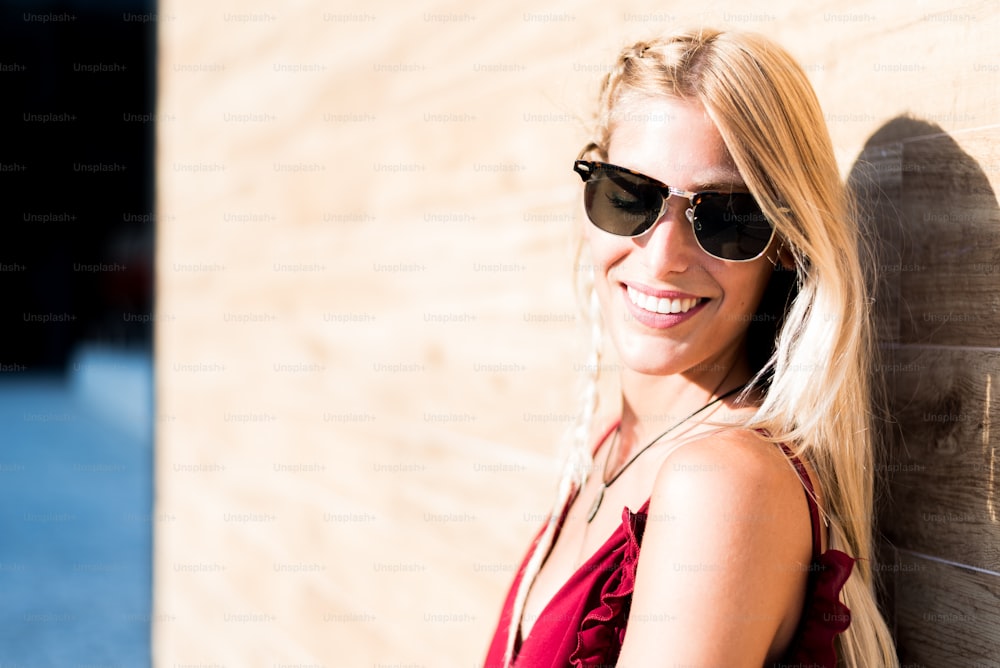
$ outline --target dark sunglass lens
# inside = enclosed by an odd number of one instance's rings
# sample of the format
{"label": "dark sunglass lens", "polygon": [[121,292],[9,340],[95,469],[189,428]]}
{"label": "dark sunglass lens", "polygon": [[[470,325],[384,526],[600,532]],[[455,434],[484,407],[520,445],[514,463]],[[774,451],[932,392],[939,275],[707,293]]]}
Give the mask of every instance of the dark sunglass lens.
{"label": "dark sunglass lens", "polygon": [[703,249],[710,254],[722,259],[735,260],[748,260],[758,256],[767,248],[774,230],[751,195],[746,193],[720,194],[713,193],[698,196],[695,201],[693,226],[696,236]]}
{"label": "dark sunglass lens", "polygon": [[587,182],[584,193],[586,210],[589,218],[598,228],[613,234],[625,236],[635,236],[643,233],[656,221],[662,207],[663,199],[657,187],[644,181],[642,177],[624,172],[603,169],[594,173]]}

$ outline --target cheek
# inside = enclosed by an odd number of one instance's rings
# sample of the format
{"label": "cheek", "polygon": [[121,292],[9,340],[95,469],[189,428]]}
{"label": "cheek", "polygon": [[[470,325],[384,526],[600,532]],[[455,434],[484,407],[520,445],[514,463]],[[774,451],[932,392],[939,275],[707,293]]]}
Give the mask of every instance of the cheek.
{"label": "cheek", "polygon": [[734,276],[731,285],[735,286],[739,296],[738,301],[740,309],[750,312],[756,311],[767,287],[773,268],[764,258],[764,266],[746,267],[747,271]]}
{"label": "cheek", "polygon": [[594,265],[595,277],[599,277],[620,261],[627,256],[632,245],[631,239],[616,237],[603,232],[588,224],[583,233],[584,246]]}
{"label": "cheek", "polygon": [[584,252],[597,264],[601,253],[601,240],[597,238],[596,229],[592,224],[586,221],[580,231],[582,238]]}

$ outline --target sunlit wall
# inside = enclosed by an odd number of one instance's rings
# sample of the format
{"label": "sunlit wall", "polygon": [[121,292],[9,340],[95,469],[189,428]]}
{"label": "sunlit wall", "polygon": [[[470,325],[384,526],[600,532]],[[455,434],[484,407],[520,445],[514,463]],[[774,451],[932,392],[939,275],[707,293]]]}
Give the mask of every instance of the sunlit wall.
{"label": "sunlit wall", "polygon": [[[999,13],[984,1],[944,9],[930,2],[769,3],[596,2],[416,3],[211,3],[165,0],[159,10],[157,313],[157,477],[154,654],[159,665],[469,666],[481,659],[507,585],[552,496],[558,438],[572,418],[586,350],[571,288],[578,180],[569,167],[588,135],[586,122],[599,79],[626,40],[699,23],[768,33],[798,56],[820,93],[845,178],[870,138],[892,119],[911,113],[950,134],[996,183],[997,70]],[[959,562],[996,570],[996,553]],[[996,527],[977,518],[978,541],[996,535]],[[979,389],[964,389],[971,405],[990,405]],[[904,262],[882,267],[899,281]],[[985,494],[976,491],[968,502],[978,509]],[[962,436],[980,449],[981,433]]]}

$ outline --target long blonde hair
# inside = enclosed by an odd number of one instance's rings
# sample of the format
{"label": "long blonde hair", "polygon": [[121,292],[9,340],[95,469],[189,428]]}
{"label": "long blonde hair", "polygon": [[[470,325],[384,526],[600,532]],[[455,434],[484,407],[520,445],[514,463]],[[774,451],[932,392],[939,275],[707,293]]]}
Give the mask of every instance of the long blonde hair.
{"label": "long blonde hair", "polygon": [[[767,394],[745,427],[766,429],[774,440],[794,445],[795,453],[810,462],[821,486],[830,548],[842,550],[858,560],[841,596],[853,615],[851,625],[838,639],[840,659],[850,667],[899,666],[891,635],[876,603],[873,560],[874,474],[875,469],[872,394],[873,353],[870,304],[861,259],[865,254],[846,191],[840,179],[829,134],[817,98],[803,70],[786,51],[758,34],[703,29],[635,44],[623,50],[601,87],[593,145],[596,153],[606,155],[617,106],[632,99],[668,98],[700,101],[714,122],[749,189],[771,221],[795,265],[793,285],[782,288],[791,301],[779,300],[778,326],[754,380]],[[596,351],[587,362],[591,376],[555,508],[560,509],[584,481],[591,466],[592,423],[600,358]],[[527,591],[552,543],[559,512],[553,512],[526,568],[515,603],[508,646],[509,658]],[[599,318],[594,318],[595,351],[600,350]],[[587,312],[596,308],[592,295],[588,297]]]}

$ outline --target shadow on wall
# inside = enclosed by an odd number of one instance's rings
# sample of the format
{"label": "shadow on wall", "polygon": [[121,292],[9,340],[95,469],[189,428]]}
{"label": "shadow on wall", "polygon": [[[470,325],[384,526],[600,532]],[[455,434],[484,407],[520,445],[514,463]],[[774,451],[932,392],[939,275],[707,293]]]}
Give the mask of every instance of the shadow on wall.
{"label": "shadow on wall", "polygon": [[[1000,652],[1000,528],[994,496],[997,492],[995,445],[990,429],[992,378],[1000,372],[1000,237],[1000,209],[987,172],[998,167],[980,164],[938,125],[914,118],[898,116],[882,126],[867,142],[847,179],[858,200],[861,227],[871,242],[877,337],[890,417],[885,424],[889,451],[878,467],[888,497],[878,520],[886,556],[876,567],[886,590],[887,611],[895,628],[900,660],[903,664],[937,666],[993,665]],[[977,149],[998,144],[1000,130],[986,129],[962,134],[963,145]]]}

